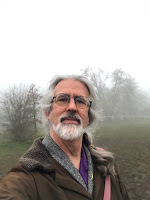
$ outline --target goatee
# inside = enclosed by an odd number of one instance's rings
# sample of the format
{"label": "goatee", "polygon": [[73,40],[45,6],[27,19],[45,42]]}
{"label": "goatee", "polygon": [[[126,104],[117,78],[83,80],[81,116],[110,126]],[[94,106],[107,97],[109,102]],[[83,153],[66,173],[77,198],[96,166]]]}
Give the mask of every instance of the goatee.
{"label": "goatee", "polygon": [[[64,114],[60,116],[59,120],[59,124],[56,126],[53,124],[52,123],[52,128],[61,139],[62,137],[62,139],[71,141],[76,140],[83,136],[83,135],[85,131],[83,127],[82,126],[82,120],[79,115],[75,114],[66,113],[68,114]],[[71,118],[77,121],[78,121],[79,124],[67,123],[66,124],[62,123],[63,119],[65,119],[66,118]]]}

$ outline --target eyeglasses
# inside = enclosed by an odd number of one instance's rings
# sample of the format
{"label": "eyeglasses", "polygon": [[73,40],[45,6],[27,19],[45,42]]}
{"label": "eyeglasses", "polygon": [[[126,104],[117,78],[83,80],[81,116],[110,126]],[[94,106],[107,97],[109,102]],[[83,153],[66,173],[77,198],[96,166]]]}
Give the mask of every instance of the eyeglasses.
{"label": "eyeglasses", "polygon": [[[70,96],[66,94],[60,93],[53,97],[52,102],[54,102],[59,106],[63,106],[61,107],[68,105],[70,101]],[[82,96],[77,96],[73,98],[75,103],[78,108],[84,109],[88,107],[91,107],[92,102],[86,97]]]}

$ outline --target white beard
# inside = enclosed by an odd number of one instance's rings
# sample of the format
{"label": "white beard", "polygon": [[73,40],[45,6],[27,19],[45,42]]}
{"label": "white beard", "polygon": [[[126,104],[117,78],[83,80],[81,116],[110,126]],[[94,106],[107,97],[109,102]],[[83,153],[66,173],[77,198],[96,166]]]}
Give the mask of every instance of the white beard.
{"label": "white beard", "polygon": [[69,124],[67,124],[59,123],[56,127],[53,123],[52,128],[56,133],[58,136],[59,134],[59,137],[65,140],[67,140],[71,141],[79,139],[82,135],[83,137],[83,133],[85,132],[81,125]]}

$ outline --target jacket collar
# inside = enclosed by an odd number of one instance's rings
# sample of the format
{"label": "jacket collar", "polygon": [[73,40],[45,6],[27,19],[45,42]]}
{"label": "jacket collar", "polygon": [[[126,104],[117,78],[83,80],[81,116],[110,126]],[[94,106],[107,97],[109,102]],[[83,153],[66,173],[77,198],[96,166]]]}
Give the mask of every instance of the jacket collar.
{"label": "jacket collar", "polygon": [[46,172],[55,170],[53,168],[51,157],[48,151],[44,145],[42,143],[43,138],[40,138],[36,140],[35,141],[30,148],[19,160],[24,168],[29,171],[32,171],[36,169],[41,170]]}
{"label": "jacket collar", "polygon": [[[31,171],[38,170],[45,172],[51,172],[55,171],[56,167],[56,165],[59,170],[58,166],[58,164],[51,156],[47,149],[42,143],[43,138],[40,138],[36,140],[35,141],[27,152],[20,158],[19,162],[20,162],[22,167],[24,167],[27,171]],[[77,184],[71,177],[70,180],[74,184],[68,184],[68,177],[66,180],[63,175],[61,178],[61,173],[56,173],[55,181],[56,181],[58,185],[75,191],[81,193],[89,198],[91,198],[91,196],[89,192],[85,189],[83,191],[83,187],[79,184]],[[94,185],[99,185],[97,189],[98,190],[94,190],[95,198],[98,194],[99,190],[98,188],[101,186],[102,182],[103,184],[101,176],[99,173],[93,173],[95,174],[94,183],[95,181]],[[67,173],[64,168],[63,174],[64,173]],[[100,191],[103,192],[103,190]]]}
{"label": "jacket collar", "polygon": [[85,151],[88,164],[88,188],[86,185],[81,175],[77,169],[72,163],[68,157],[63,151],[54,141],[50,136],[50,134],[47,134],[43,140],[42,143],[44,144],[51,155],[59,164],[71,174],[74,179],[78,182],[86,189],[88,189],[89,193],[92,194],[93,188],[93,182],[92,178],[93,174],[93,164],[92,160],[91,155],[87,147],[83,144],[84,151]]}

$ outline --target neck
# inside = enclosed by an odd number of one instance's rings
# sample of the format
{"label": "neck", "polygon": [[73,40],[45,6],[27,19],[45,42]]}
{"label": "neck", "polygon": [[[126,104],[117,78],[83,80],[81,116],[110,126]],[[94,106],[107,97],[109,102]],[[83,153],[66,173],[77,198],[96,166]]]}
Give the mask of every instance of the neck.
{"label": "neck", "polygon": [[57,145],[61,148],[71,161],[78,170],[79,170],[80,164],[81,155],[82,141],[82,137],[79,138],[79,139],[71,141],[65,140],[59,137],[60,136],[56,134],[53,130],[54,129],[50,129],[50,135]]}

